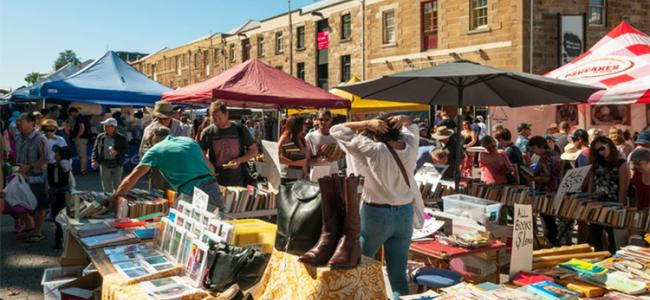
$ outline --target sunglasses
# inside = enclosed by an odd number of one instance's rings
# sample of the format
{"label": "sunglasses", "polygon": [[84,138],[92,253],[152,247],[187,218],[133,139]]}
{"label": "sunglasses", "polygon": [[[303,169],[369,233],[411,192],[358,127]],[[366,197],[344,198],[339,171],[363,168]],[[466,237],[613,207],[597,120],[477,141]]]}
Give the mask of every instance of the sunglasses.
{"label": "sunglasses", "polygon": [[606,146],[602,146],[596,149],[598,152],[601,152],[607,149]]}
{"label": "sunglasses", "polygon": [[48,132],[55,132],[55,129],[44,129],[41,131]]}

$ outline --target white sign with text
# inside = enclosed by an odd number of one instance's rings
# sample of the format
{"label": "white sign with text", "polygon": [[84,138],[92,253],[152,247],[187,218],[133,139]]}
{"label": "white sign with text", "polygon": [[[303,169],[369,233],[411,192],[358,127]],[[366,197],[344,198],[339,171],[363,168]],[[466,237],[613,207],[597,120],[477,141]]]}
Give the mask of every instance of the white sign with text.
{"label": "white sign with text", "polygon": [[207,194],[203,191],[198,188],[195,187],[194,190],[192,203],[195,208],[197,208],[202,211],[207,211],[208,207],[209,199],[209,195]]}
{"label": "white sign with text", "polygon": [[553,201],[553,212],[557,213],[561,205],[562,200],[567,193],[580,192],[582,188],[583,183],[592,165],[576,168],[567,171],[561,182],[555,195]]}
{"label": "white sign with text", "polygon": [[533,231],[532,205],[515,204],[514,209],[515,213],[514,217],[513,236],[510,269],[509,273],[511,277],[521,271],[531,271],[532,267],[532,258],[534,238]]}

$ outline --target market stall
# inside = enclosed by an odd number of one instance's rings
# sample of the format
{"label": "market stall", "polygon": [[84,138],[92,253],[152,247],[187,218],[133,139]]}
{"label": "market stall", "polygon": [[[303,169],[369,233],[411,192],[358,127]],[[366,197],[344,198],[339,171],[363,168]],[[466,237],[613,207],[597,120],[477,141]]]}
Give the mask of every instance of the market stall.
{"label": "market stall", "polygon": [[[546,126],[551,123],[564,121],[579,128],[599,128],[607,131],[611,125],[625,124],[632,132],[643,130],[649,126],[647,103],[650,103],[650,94],[648,85],[650,62],[650,37],[624,21],[613,29],[592,47],[574,60],[544,75],[551,78],[592,85],[604,89],[593,94],[589,99],[589,105],[573,105],[530,108],[506,108],[491,109],[490,113],[495,119],[494,121],[512,129],[522,122],[533,123],[533,134],[543,134]],[[615,122],[620,117],[622,121]]]}

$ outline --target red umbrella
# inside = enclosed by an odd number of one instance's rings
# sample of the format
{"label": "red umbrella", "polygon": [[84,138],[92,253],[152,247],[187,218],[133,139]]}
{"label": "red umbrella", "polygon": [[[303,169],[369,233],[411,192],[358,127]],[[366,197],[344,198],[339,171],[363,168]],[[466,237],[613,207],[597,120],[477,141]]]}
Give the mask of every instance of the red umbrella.
{"label": "red umbrella", "polygon": [[305,82],[255,59],[251,59],[224,72],[210,79],[172,91],[162,93],[162,100],[170,102],[183,103],[210,103],[214,98],[226,102],[229,106],[255,108],[318,108],[322,107],[331,108],[350,108],[350,101],[335,95]]}

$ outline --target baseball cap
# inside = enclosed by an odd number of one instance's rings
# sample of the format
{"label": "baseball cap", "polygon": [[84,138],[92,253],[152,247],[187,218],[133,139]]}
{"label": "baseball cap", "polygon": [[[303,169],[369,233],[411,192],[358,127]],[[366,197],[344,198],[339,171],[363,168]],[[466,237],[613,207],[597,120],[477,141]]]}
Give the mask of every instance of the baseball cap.
{"label": "baseball cap", "polygon": [[118,126],[118,123],[116,119],[114,118],[109,118],[101,122],[102,125],[110,125],[116,127]]}

